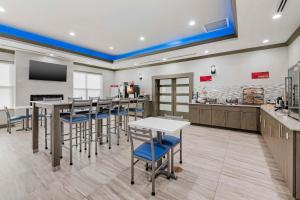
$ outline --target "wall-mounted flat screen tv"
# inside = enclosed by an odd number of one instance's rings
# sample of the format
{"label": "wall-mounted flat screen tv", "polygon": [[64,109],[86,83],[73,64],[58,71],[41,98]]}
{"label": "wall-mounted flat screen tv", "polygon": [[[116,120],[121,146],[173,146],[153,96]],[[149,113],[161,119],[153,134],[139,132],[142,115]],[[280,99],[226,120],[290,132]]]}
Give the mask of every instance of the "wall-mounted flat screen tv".
{"label": "wall-mounted flat screen tv", "polygon": [[29,79],[32,80],[38,80],[53,81],[57,81],[66,82],[67,76],[67,67],[66,65],[62,65],[50,63],[42,62],[38,61],[30,60],[29,69]]}

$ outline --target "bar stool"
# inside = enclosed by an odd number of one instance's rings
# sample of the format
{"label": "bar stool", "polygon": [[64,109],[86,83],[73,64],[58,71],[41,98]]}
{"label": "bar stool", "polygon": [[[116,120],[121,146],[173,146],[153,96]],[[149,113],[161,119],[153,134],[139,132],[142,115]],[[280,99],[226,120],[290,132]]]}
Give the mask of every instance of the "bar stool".
{"label": "bar stool", "polygon": [[136,122],[138,115],[138,113],[141,113],[142,114],[142,118],[144,118],[144,105],[145,99],[139,98],[135,99],[134,98],[134,103],[131,104],[131,105],[133,104],[134,106],[135,107],[130,107],[129,110],[129,112],[134,113],[134,119]]}
{"label": "bar stool", "polygon": [[124,120],[124,125],[125,135],[129,135],[127,133],[128,117],[130,100],[128,99],[121,99],[118,101],[118,105],[117,108],[113,109],[111,112],[112,115],[114,115],[114,120],[115,124],[114,129],[114,133],[117,134],[117,145],[119,145],[120,133],[120,117],[121,119],[121,124],[122,122],[122,117]]}
{"label": "bar stool", "polygon": [[[88,156],[90,159],[91,147],[91,140],[92,130],[91,121],[92,101],[90,100],[79,100],[73,99],[72,103],[71,112],[69,116],[62,116],[61,118],[61,122],[69,124],[69,140],[70,160],[70,165],[74,164],[73,163],[72,161],[72,157],[73,137],[73,125],[76,124],[85,124],[85,128],[84,132],[85,136],[85,146],[87,142],[86,139],[88,136],[88,145],[89,147],[88,152]],[[79,110],[89,110],[88,114],[77,114],[78,109]],[[86,123],[89,123],[89,132],[87,135],[86,132]],[[80,152],[82,143],[81,138],[81,130],[80,133]],[[75,138],[77,141],[77,136]]]}
{"label": "bar stool", "polygon": [[[95,155],[99,154],[98,153],[97,151],[98,141],[100,145],[103,143],[103,137],[106,137],[106,141],[109,145],[109,149],[111,149],[111,137],[110,124],[111,118],[110,120],[112,104],[112,100],[102,100],[98,99],[97,101],[97,105],[96,109],[97,110],[92,113],[92,119],[96,120],[95,121],[95,128],[96,132],[95,139]],[[106,135],[103,134],[103,126],[106,126]],[[103,120],[106,119],[106,125],[103,125]]]}
{"label": "bar stool", "polygon": [[7,131],[10,135],[11,133],[11,124],[16,124],[14,123],[22,122],[23,128],[23,129],[25,128],[24,125],[24,121],[26,118],[26,116],[25,115],[21,115],[11,116],[7,107],[8,106],[4,106],[5,111],[7,118]]}

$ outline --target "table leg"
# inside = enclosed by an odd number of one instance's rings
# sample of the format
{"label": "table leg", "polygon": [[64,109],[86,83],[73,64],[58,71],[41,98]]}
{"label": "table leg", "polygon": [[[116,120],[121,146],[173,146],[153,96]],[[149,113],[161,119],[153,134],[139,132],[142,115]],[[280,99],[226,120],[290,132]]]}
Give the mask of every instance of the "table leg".
{"label": "table leg", "polygon": [[[162,132],[158,131],[157,132],[157,139],[159,144],[162,144]],[[162,159],[160,159],[157,163],[157,167],[160,167],[162,163]]]}
{"label": "table leg", "polygon": [[52,109],[52,115],[51,132],[52,138],[51,136],[52,144],[52,167],[53,171],[56,171],[60,169],[60,165],[61,147],[61,131],[60,124],[61,126],[60,119],[60,109],[55,106]]}
{"label": "table leg", "polygon": [[27,108],[26,111],[26,124],[25,128],[28,132],[29,128],[29,108]]}
{"label": "table leg", "polygon": [[33,107],[32,124],[32,145],[33,153],[39,152],[38,151],[39,135],[38,116],[39,118],[38,111],[39,111],[38,107],[36,107],[35,103],[33,103]]}

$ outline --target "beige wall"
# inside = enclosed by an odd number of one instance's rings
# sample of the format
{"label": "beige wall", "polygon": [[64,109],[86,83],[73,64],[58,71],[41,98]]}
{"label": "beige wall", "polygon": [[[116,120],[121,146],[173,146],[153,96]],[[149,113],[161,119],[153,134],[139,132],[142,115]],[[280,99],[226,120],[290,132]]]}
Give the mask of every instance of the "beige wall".
{"label": "beige wall", "polygon": [[[173,74],[190,72],[194,72],[194,86],[196,89],[203,86],[211,87],[212,86],[220,87],[225,86],[254,85],[269,85],[281,83],[284,84],[284,78],[287,74],[288,64],[288,48],[286,47],[258,51],[210,58],[197,60],[151,67],[141,68],[121,71],[117,71],[115,77],[116,82],[119,83],[132,80],[141,85],[141,87],[145,89],[147,93],[152,94],[152,76],[159,75]],[[206,82],[204,83],[199,81],[199,77],[205,75],[210,75],[210,66],[215,64],[217,71],[216,76],[212,82]],[[251,77],[251,73],[256,71],[270,71],[270,79],[252,80]],[[138,77],[139,72],[143,76],[143,80],[139,82]]]}
{"label": "beige wall", "polygon": [[294,65],[300,61],[300,36],[298,36],[298,38],[288,47],[289,61],[289,67],[290,67]]}

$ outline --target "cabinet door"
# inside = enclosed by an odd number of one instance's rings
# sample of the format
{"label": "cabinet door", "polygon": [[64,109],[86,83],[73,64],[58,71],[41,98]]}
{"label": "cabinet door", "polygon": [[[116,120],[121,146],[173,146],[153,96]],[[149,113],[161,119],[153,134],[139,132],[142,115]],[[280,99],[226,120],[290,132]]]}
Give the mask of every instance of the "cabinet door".
{"label": "cabinet door", "polygon": [[190,115],[190,122],[195,124],[199,124],[200,122],[200,118],[199,113],[200,115],[199,107],[197,106],[191,106],[189,107]]}
{"label": "cabinet door", "polygon": [[212,124],[211,117],[211,109],[206,109],[200,108],[200,124],[206,125],[210,125]]}
{"label": "cabinet door", "polygon": [[223,109],[216,109],[212,108],[212,125],[215,126],[225,127],[225,110]]}
{"label": "cabinet door", "polygon": [[294,175],[293,166],[294,161],[293,160],[293,131],[292,131],[287,128],[283,126],[282,125],[281,139],[283,144],[281,168],[282,170],[283,176],[291,192],[293,192],[293,181]]}
{"label": "cabinet door", "polygon": [[241,112],[239,111],[226,111],[226,126],[227,128],[231,128],[240,129],[241,127]]}
{"label": "cabinet door", "polygon": [[241,112],[241,129],[246,130],[254,131],[258,131],[258,122],[257,113],[255,112]]}

